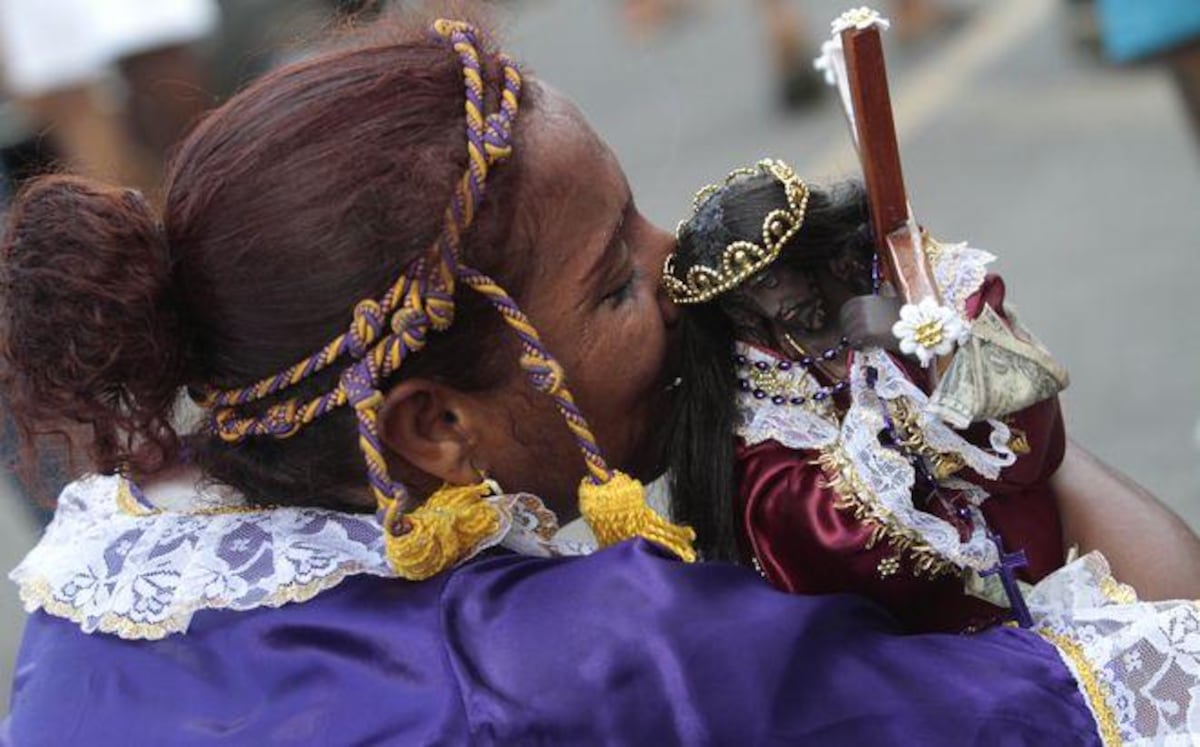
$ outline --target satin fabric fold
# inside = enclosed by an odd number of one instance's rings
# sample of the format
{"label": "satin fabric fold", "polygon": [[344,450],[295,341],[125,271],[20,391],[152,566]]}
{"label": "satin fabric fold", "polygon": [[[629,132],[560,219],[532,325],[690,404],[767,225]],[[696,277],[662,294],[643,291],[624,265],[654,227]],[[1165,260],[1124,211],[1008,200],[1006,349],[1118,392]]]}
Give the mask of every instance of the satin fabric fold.
{"label": "satin fabric fold", "polygon": [[3,743],[19,745],[401,744],[728,745],[780,744],[1096,745],[1095,725],[1073,679],[1051,646],[1028,632],[999,628],[976,636],[902,635],[897,621],[867,601],[849,595],[802,597],[777,592],[743,569],[717,564],[683,565],[640,540],[577,559],[537,559],[496,553],[429,582],[415,583],[359,576],[305,603],[245,612],[202,611],[187,634],[138,643],[83,633],[71,623],[39,612],[30,618],[19,658],[18,677]]}

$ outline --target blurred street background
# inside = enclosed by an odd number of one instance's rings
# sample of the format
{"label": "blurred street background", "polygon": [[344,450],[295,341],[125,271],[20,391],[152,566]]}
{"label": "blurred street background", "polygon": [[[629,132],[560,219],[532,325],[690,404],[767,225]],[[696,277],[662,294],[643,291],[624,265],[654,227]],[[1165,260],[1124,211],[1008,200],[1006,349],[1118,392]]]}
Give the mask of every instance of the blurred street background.
{"label": "blurred street background", "polygon": [[[910,198],[920,221],[942,240],[965,241],[994,253],[1022,319],[1071,370],[1072,384],[1064,398],[1069,434],[1160,496],[1197,528],[1200,523],[1200,154],[1179,89],[1161,63],[1119,68],[1104,60],[1088,30],[1088,4],[1063,0],[943,1],[946,17],[909,40],[898,25],[889,36],[888,60],[895,111]],[[767,154],[788,159],[810,182],[855,178],[858,166],[840,110],[832,94],[811,102],[804,77],[779,60],[810,55],[849,0],[703,0],[667,2],[661,10],[615,0],[530,0],[499,3],[508,48],[539,77],[571,95],[619,155],[644,213],[666,227],[683,217],[695,189]],[[264,67],[304,52],[293,40],[329,19],[328,4],[253,0],[226,0],[217,34],[201,41],[196,59],[220,62],[206,68],[215,90],[226,90]],[[11,570],[36,539],[38,519],[10,479],[0,495],[0,568]],[[10,175],[53,139],[35,119],[21,115],[11,96],[0,108],[0,143]],[[0,708],[6,707],[11,665],[23,618],[13,587],[0,584]],[[805,29],[793,36],[779,31],[792,13],[802,14]],[[192,103],[203,109],[219,99],[198,89]],[[155,166],[121,173],[153,174]]]}

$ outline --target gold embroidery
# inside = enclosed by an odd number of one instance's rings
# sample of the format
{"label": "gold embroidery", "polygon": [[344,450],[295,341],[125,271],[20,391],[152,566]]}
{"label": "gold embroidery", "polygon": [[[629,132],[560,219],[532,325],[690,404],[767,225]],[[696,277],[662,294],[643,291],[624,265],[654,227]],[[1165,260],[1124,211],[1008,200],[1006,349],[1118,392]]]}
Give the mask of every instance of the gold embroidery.
{"label": "gold embroidery", "polygon": [[933,577],[960,573],[957,566],[939,553],[916,531],[903,525],[879,500],[861,478],[839,446],[832,446],[823,450],[816,462],[825,472],[828,487],[834,490],[838,497],[835,508],[850,511],[855,518],[872,530],[865,547],[870,550],[884,540],[896,551],[896,558],[900,559],[907,555],[911,559],[914,575]]}
{"label": "gold embroidery", "polygon": [[1026,431],[1009,425],[1012,434],[1008,444],[1009,449],[1017,456],[1025,455],[1031,453],[1031,448]]}
{"label": "gold embroidery", "polygon": [[1100,582],[1100,589],[1102,594],[1111,602],[1118,604],[1133,604],[1139,601],[1135,590],[1130,586],[1122,583],[1118,581],[1110,575],[1106,575]]}
{"label": "gold embroidery", "polygon": [[879,561],[877,565],[877,571],[880,578],[885,579],[896,574],[900,568],[900,556],[890,556]]}
{"label": "gold embroidery", "polygon": [[771,367],[764,371],[752,366],[749,372],[749,377],[752,385],[769,395],[775,395],[796,396],[798,393],[789,377],[786,379],[780,375],[776,368]]}
{"label": "gold embroidery", "polygon": [[132,492],[129,480],[123,477],[118,480],[116,498],[117,507],[120,512],[132,516],[149,516],[162,512],[158,509],[145,506],[136,499]]}
{"label": "gold embroidery", "polygon": [[1094,715],[1103,744],[1107,747],[1114,747],[1122,744],[1116,717],[1108,701],[1104,687],[1097,672],[1085,655],[1082,646],[1070,638],[1066,636],[1047,629],[1040,629],[1036,632],[1057,648],[1068,661],[1078,682],[1082,689]]}
{"label": "gold embroidery", "polygon": [[767,575],[763,569],[760,562],[756,556],[752,556],[751,559],[752,565],[754,569],[758,574],[762,578],[769,581]]}
{"label": "gold embroidery", "polygon": [[929,445],[919,422],[919,416],[903,398],[892,400],[885,400],[885,405],[897,428],[901,441],[899,445],[906,450],[929,460],[935,479],[943,480],[962,470],[966,465],[965,460],[958,454],[950,452],[940,452]]}

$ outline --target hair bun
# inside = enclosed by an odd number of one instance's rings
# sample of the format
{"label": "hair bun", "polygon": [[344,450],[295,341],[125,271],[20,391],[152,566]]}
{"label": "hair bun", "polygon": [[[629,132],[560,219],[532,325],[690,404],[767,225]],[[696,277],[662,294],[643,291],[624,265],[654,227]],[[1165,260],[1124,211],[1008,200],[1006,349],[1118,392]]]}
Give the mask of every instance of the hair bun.
{"label": "hair bun", "polygon": [[37,434],[73,432],[77,424],[93,430],[88,442],[93,469],[108,473],[124,465],[136,471],[153,470],[173,454],[179,442],[169,421],[183,373],[180,313],[172,306],[171,256],[154,210],[140,193],[77,177],[53,176],[37,179],[20,192],[12,209],[0,259],[3,294],[0,309],[0,388],[27,442]]}

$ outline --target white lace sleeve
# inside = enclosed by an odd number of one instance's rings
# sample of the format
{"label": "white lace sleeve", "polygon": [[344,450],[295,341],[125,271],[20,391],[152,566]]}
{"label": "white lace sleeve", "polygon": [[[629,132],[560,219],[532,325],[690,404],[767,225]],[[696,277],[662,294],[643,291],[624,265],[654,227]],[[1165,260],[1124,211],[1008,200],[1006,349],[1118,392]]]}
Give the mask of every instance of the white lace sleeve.
{"label": "white lace sleeve", "polygon": [[1055,646],[1083,690],[1106,745],[1192,745],[1200,743],[1200,605],[1193,601],[1139,602],[1131,588],[1115,581],[1104,558],[1094,552],[1056,572],[1035,587],[1028,599],[1038,632]]}

